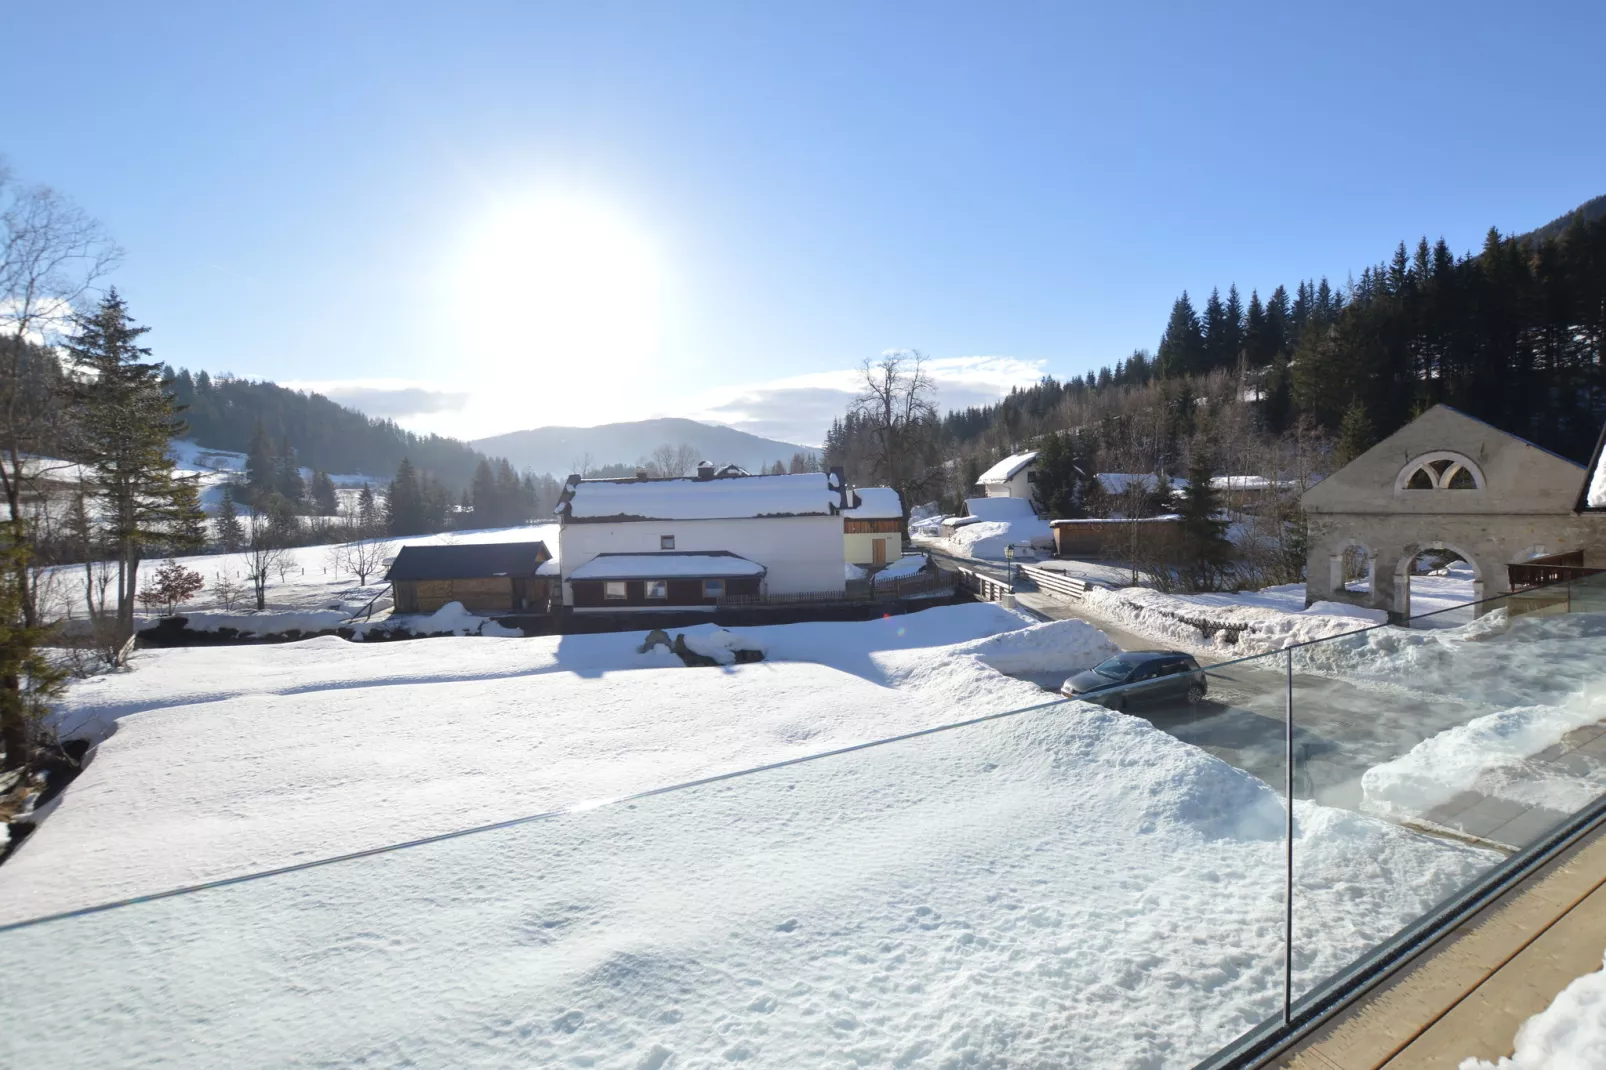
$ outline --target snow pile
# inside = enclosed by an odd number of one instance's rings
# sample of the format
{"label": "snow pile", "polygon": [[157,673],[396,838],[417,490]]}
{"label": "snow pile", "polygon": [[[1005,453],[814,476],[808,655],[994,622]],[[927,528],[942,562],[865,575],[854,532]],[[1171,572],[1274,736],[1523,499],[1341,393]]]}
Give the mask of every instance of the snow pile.
{"label": "snow pile", "polygon": [[918,574],[925,569],[928,559],[925,554],[907,554],[875,574],[875,584],[890,583],[895,580],[908,578]]}
{"label": "snow pile", "polygon": [[761,655],[765,652],[764,644],[750,637],[717,627],[710,631],[685,633],[686,647],[695,653],[712,658],[722,665],[734,664],[737,660],[736,653],[741,652],[755,652]]}
{"label": "snow pile", "polygon": [[[332,631],[344,625],[351,615],[346,609],[325,609],[299,612],[273,612],[238,614],[203,612],[175,614],[188,630],[203,632],[219,632],[228,628],[244,636],[280,635],[294,632],[309,634]],[[140,622],[140,631],[158,626],[165,617]]]}
{"label": "snow pile", "polygon": [[866,579],[867,575],[866,569],[851,562],[844,562],[844,577],[846,581],[861,581]]}
{"label": "snow pile", "polygon": [[1089,669],[1119,652],[1119,647],[1100,631],[1083,620],[1069,619],[1044,623],[974,641],[951,648],[956,654],[971,654],[996,671],[1007,675],[1052,672],[1074,673]]}
{"label": "snow pile", "polygon": [[460,602],[454,601],[445,604],[431,614],[394,615],[383,620],[362,623],[353,626],[354,638],[360,640],[388,631],[404,631],[414,636],[442,637],[451,636],[522,637],[520,630],[504,626],[485,616],[471,613]]}
{"label": "snow pile", "polygon": [[1362,776],[1363,808],[1390,818],[1419,818],[1463,791],[1470,790],[1567,813],[1582,808],[1606,791],[1606,767],[1596,767],[1580,774],[1549,773],[1539,778],[1521,762],[1561,741],[1572,730],[1606,721],[1606,687],[1598,684],[1560,704],[1520,707],[1482,716],[1429,737],[1400,758],[1369,769]]}
{"label": "snow pile", "polygon": [[1303,609],[1303,584],[1233,595],[1171,595],[1136,586],[1114,590],[1088,588],[1083,600],[1091,612],[1138,631],[1196,650],[1245,657],[1370,627],[1387,620],[1383,612],[1332,602],[1321,602]]}
{"label": "snow pile", "polygon": [[[1282,810],[1275,790],[1136,718],[1070,704],[798,766],[386,855],[8,934],[0,942],[0,1001],[9,1009],[7,1045],[17,1062],[210,1065],[224,1049],[242,1064],[286,1066],[371,1062],[472,1067],[575,1065],[667,1068],[674,1065],[1189,1066],[1277,1010],[1282,993]],[[416,835],[420,815],[448,810],[462,824],[484,815],[484,790],[517,773],[533,802],[554,781],[589,782],[593,797],[630,781],[661,784],[667,758],[712,772],[729,759],[807,753],[863,718],[921,705],[825,667],[763,664],[723,671],[641,670],[598,680],[559,674],[519,678],[504,696],[399,694],[380,704],[404,730],[342,749],[349,707],[297,714],[294,706],[200,711],[145,762],[183,758],[185,745],[253,723],[248,760],[167,778],[165,807],[115,819],[67,860],[98,883],[125,857],[190,855],[198,837],[253,863],[323,854],[334,834],[365,818],[375,835]],[[1300,803],[1296,812],[1298,984],[1307,987],[1483,871],[1493,855],[1415,835],[1380,821]],[[120,742],[181,711],[130,721],[84,774],[115,790],[145,789]],[[33,902],[45,872],[28,861],[48,822],[0,874],[0,912]],[[224,805],[207,795],[229,777],[279,806]],[[377,777],[404,744],[432,754],[393,779]],[[326,755],[322,778],[277,779],[297,767],[268,742],[302,762]],[[123,836],[165,846],[159,853],[117,842]]]}
{"label": "snow pile", "polygon": [[1597,1070],[1606,1065],[1606,966],[1601,970],[1573,980],[1545,1010],[1525,1021],[1516,1034],[1513,1054],[1494,1063],[1469,1057],[1460,1064],[1459,1070]]}
{"label": "snow pile", "polygon": [[1606,509],[1606,451],[1603,451],[1602,456],[1597,457],[1594,470],[1591,476],[1586,501],[1588,507],[1594,509]]}
{"label": "snow pile", "polygon": [[[1037,516],[1027,499],[998,497],[967,499],[970,518],[962,525],[948,524],[946,533],[940,527],[935,534],[946,534],[945,545],[953,554],[980,559],[1004,560],[1006,546],[1014,545],[1018,552],[1031,549],[1053,549],[1053,536],[1048,522]],[[925,522],[911,526],[911,536],[932,537]]]}

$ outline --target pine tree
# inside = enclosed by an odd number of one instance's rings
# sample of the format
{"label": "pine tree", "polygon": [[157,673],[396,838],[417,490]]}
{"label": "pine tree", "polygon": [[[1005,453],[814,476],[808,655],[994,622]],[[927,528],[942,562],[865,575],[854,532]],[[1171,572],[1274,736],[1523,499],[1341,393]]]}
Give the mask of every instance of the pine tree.
{"label": "pine tree", "polygon": [[216,529],[219,544],[226,553],[237,553],[245,543],[245,534],[233,499],[232,488],[225,486],[216,523]]}
{"label": "pine tree", "polygon": [[314,474],[312,482],[311,499],[316,514],[322,516],[334,516],[338,510],[338,496],[332,479],[327,472],[319,471]]}
{"label": "pine tree", "polygon": [[376,503],[372,488],[369,484],[365,483],[361,489],[358,499],[357,520],[359,526],[363,533],[370,534],[378,530],[380,523],[381,515]]}
{"label": "pine tree", "polygon": [[[1159,374],[1168,378],[1175,378],[1203,370],[1204,358],[1204,344],[1199,320],[1185,291],[1174,304],[1169,321],[1158,348],[1156,360]],[[1101,370],[1098,382],[1100,387],[1108,386],[1110,377],[1109,368]]]}
{"label": "pine tree", "polygon": [[418,534],[428,530],[422,489],[416,471],[410,461],[404,457],[399,465],[395,476],[390,484],[385,507],[385,526],[392,537]]}
{"label": "pine tree", "polygon": [[39,741],[35,726],[42,721],[50,703],[65,687],[67,672],[40,651],[50,629],[28,623],[25,607],[27,592],[22,579],[29,573],[29,549],[21,538],[23,531],[19,523],[9,522],[0,535],[0,771],[29,770],[38,751]]}
{"label": "pine tree", "polygon": [[497,480],[496,473],[488,459],[482,457],[477,465],[471,482],[470,489],[474,515],[474,525],[479,528],[491,528],[501,526]]}
{"label": "pine tree", "polygon": [[277,459],[277,473],[274,489],[294,506],[298,506],[306,499],[306,488],[296,453],[287,438],[281,440],[281,444]]}
{"label": "pine tree", "polygon": [[1345,411],[1340,427],[1333,458],[1335,470],[1349,463],[1372,446],[1376,440],[1374,430],[1365,408],[1359,399],[1355,399]]}
{"label": "pine tree", "polygon": [[147,361],[149,350],[136,344],[148,328],[135,326],[121,297],[113,287],[92,314],[76,316],[74,333],[64,347],[79,377],[78,387],[81,457],[96,471],[91,492],[99,501],[118,571],[117,616],[108,653],[115,653],[131,635],[140,561],[144,546],[173,538],[179,488],[173,477],[174,459],[168,454],[169,439],[184,433],[172,396],[162,389],[161,365]]}
{"label": "pine tree", "polygon": [[1180,575],[1185,588],[1196,591],[1218,589],[1225,578],[1232,558],[1232,547],[1226,536],[1228,522],[1221,515],[1222,506],[1213,481],[1215,474],[1214,467],[1202,451],[1195,451],[1188,470],[1188,483],[1179,506],[1182,549]]}
{"label": "pine tree", "polygon": [[172,499],[170,507],[169,528],[171,534],[168,544],[171,549],[179,550],[200,551],[209,543],[208,519],[201,503],[198,476],[192,477],[175,477],[172,481]]}
{"label": "pine tree", "polygon": [[251,500],[255,501],[277,489],[279,472],[270,440],[259,420],[255,426],[247,454],[246,465],[247,483],[252,492]]}

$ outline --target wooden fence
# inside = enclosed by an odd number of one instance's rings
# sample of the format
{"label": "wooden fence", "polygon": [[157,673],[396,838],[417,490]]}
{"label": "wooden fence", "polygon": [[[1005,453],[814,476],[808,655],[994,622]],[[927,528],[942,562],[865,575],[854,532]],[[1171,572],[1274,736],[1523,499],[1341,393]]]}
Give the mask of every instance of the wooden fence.
{"label": "wooden fence", "polygon": [[976,571],[960,567],[953,570],[957,585],[963,590],[970,592],[983,601],[1000,601],[1004,595],[1012,593],[1008,584]]}

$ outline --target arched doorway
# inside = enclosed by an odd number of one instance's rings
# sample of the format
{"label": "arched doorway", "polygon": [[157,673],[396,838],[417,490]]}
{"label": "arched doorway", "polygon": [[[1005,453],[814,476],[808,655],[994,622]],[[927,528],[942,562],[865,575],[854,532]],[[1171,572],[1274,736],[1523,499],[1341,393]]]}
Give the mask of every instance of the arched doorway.
{"label": "arched doorway", "polygon": [[1395,577],[1395,611],[1402,622],[1417,617],[1412,627],[1455,627],[1469,622],[1481,611],[1475,604],[1484,599],[1485,578],[1473,555],[1449,543],[1431,542],[1408,548],[1397,566]]}
{"label": "arched doorway", "polygon": [[1369,547],[1359,541],[1347,540],[1330,555],[1330,590],[1336,595],[1369,596],[1374,589],[1374,572],[1376,565],[1376,555]]}

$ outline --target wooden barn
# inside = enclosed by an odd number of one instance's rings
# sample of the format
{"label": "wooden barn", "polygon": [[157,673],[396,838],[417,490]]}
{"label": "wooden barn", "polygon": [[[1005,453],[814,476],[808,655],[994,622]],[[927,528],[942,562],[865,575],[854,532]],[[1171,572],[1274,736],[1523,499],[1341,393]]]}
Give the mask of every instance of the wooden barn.
{"label": "wooden barn", "polygon": [[547,613],[557,571],[548,548],[540,541],[523,542],[403,546],[385,577],[393,585],[396,613],[432,613],[448,603],[457,601],[472,613]]}

